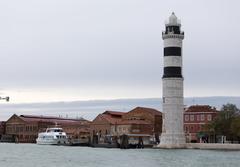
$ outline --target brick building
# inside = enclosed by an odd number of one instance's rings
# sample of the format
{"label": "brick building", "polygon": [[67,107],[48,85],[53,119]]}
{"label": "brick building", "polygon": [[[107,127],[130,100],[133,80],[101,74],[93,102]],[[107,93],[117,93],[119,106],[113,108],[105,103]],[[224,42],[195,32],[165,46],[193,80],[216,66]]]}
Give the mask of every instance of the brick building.
{"label": "brick building", "polygon": [[99,136],[97,137],[99,138],[94,140],[99,140],[94,142],[104,143],[105,142],[104,140],[106,135],[114,135],[117,128],[117,123],[121,121],[122,117],[122,116],[124,113],[125,112],[111,111],[105,111],[104,113],[100,114],[94,119],[90,125],[91,133],[91,137],[93,141],[94,135],[95,136]]}
{"label": "brick building", "polygon": [[132,110],[124,114],[122,118],[123,124],[124,122],[128,122],[133,125],[132,126],[129,132],[134,134],[137,133],[143,134],[156,135],[154,134],[160,135],[162,131],[162,114],[160,111],[150,108],[141,107],[137,107]]}
{"label": "brick building", "polygon": [[185,109],[184,116],[184,130],[186,134],[187,142],[210,142],[207,140],[209,140],[208,136],[204,132],[204,126],[208,123],[212,121],[216,116],[218,112],[215,108],[208,105],[193,105],[195,106],[191,106]]}
{"label": "brick building", "polygon": [[162,127],[162,113],[154,109],[148,108],[138,107],[126,113],[122,112],[110,111],[107,111],[98,115],[92,122],[90,126],[91,126],[91,136],[97,135],[98,137],[99,142],[102,143],[106,142],[106,137],[109,136],[113,136],[118,137],[124,134],[131,135],[129,134],[136,135],[146,135],[153,136],[158,138],[161,133]]}
{"label": "brick building", "polygon": [[39,116],[25,115],[21,115],[19,116],[15,114],[13,116],[6,121],[6,135],[12,135],[18,142],[29,143],[35,143],[35,141],[39,132],[42,132],[46,130],[46,128],[51,127],[58,126],[62,127],[69,137],[76,137],[82,135],[86,135],[87,130],[89,135],[89,121],[88,121],[84,119],[73,119],[54,117]]}

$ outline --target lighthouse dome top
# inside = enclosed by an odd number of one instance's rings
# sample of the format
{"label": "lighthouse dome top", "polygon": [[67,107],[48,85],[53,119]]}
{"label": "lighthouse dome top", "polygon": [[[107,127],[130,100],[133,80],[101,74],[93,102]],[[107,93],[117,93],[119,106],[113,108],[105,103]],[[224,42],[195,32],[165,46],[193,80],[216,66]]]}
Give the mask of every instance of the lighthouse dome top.
{"label": "lighthouse dome top", "polygon": [[180,20],[177,18],[174,12],[172,12],[171,16],[169,18],[166,23],[166,25],[173,25],[180,26],[181,24]]}

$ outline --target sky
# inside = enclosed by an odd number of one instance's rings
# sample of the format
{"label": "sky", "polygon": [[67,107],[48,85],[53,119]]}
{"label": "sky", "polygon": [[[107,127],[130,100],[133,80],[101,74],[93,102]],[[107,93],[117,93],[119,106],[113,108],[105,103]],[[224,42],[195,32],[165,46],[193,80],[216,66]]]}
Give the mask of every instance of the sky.
{"label": "sky", "polygon": [[152,0],[45,0],[38,1],[28,0],[9,0],[0,2],[0,64],[1,71],[0,86],[0,96],[10,96],[12,103],[21,103],[82,100],[161,97],[162,93],[163,55],[163,42],[161,34],[164,29],[164,23],[173,11],[181,21],[182,29],[185,33],[185,38],[183,42],[183,59],[184,91],[186,97],[217,96],[240,96],[240,79],[240,51],[239,47],[240,41],[240,20],[240,2],[236,0],[201,0],[196,1],[190,0],[174,0],[170,1]]}

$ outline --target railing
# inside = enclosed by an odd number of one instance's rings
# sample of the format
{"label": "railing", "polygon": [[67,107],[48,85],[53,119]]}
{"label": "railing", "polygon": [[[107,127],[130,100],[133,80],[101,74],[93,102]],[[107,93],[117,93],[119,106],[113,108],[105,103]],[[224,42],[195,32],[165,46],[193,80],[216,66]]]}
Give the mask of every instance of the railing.
{"label": "railing", "polygon": [[181,34],[177,34],[169,33],[167,34],[163,32],[162,35],[163,40],[164,39],[171,38],[177,38],[184,39],[184,32],[179,33]]}

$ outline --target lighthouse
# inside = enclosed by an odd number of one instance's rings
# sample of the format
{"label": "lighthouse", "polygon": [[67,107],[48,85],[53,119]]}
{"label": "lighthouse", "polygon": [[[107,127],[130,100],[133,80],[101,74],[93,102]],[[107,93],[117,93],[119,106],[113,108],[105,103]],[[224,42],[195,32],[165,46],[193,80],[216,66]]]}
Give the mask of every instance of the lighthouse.
{"label": "lighthouse", "polygon": [[162,32],[162,38],[164,41],[164,65],[162,81],[162,104],[163,118],[162,135],[161,135],[159,147],[170,148],[174,148],[183,147],[186,142],[185,136],[183,128],[183,113],[184,109],[183,86],[182,63],[182,42],[184,38],[184,32],[181,31],[181,25],[180,21],[173,12],[167,21],[166,20],[165,27],[165,31]]}

